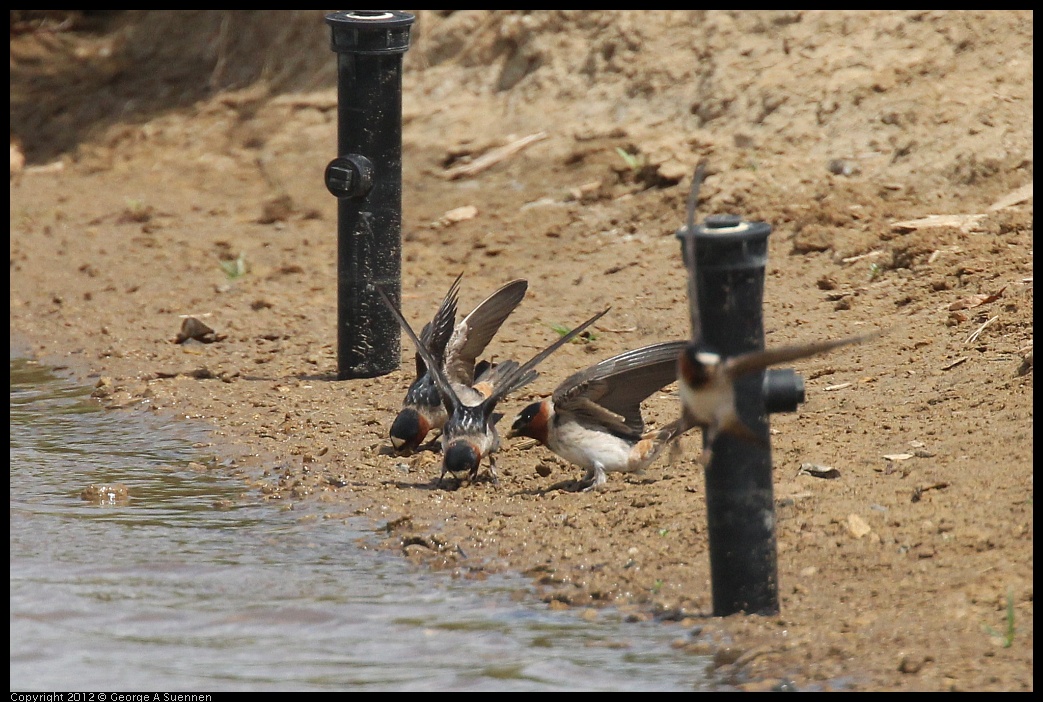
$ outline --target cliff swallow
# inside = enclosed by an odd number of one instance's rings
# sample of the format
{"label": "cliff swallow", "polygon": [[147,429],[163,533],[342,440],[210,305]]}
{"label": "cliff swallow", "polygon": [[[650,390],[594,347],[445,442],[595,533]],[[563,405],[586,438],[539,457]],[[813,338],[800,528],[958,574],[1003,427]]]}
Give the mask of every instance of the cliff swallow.
{"label": "cliff swallow", "polygon": [[495,425],[502,416],[495,411],[498,402],[511,393],[530,383],[537,377],[536,366],[564,344],[570,341],[610,310],[605,310],[595,315],[557,340],[523,364],[509,359],[490,367],[476,379],[474,385],[466,389],[452,383],[444,369],[436,363],[401,313],[379,285],[378,291],[386,305],[392,310],[403,329],[411,339],[430,370],[448,415],[440,438],[443,450],[442,470],[438,482],[440,486],[447,472],[458,478],[465,472],[472,482],[477,476],[482,460],[488,458],[490,475],[498,482],[494,454],[499,450],[500,439]]}
{"label": "cliff swallow", "polygon": [[[527,290],[527,281],[519,279],[507,283],[476,306],[472,312],[456,325],[457,300],[462,274],[454,281],[431,321],[425,325],[420,334],[420,341],[434,362],[445,370],[450,382],[461,388],[470,388],[474,382],[477,368],[478,376],[485,368],[477,360],[505,320],[522,300]],[[416,451],[431,430],[442,430],[447,417],[447,413],[432,375],[421,353],[415,353],[416,377],[408,389],[401,408],[390,429],[390,438],[396,453]]]}
{"label": "cliff swallow", "polygon": [[735,381],[746,374],[759,372],[773,365],[789,362],[825,353],[840,347],[865,341],[876,335],[864,335],[749,352],[724,358],[702,343],[688,343],[677,359],[680,401],[682,405],[682,432],[694,426],[704,427],[703,451],[700,461],[705,466],[709,465],[712,445],[720,433],[729,433],[739,438],[762,445],[767,445],[766,439],[756,433],[740,420],[736,410]]}
{"label": "cliff swallow", "polygon": [[[703,336],[699,310],[695,242],[690,238],[683,248],[688,276],[688,302],[692,336],[677,358],[678,387],[682,408],[680,422],[682,432],[697,425],[704,429],[701,463],[708,467],[713,443],[719,434],[728,433],[747,441],[766,446],[767,440],[742,422],[736,410],[735,381],[744,375],[759,372],[770,366],[822,354],[843,346],[859,343],[875,337],[877,333],[748,352],[724,358],[706,344]],[[705,172],[705,161],[697,166],[689,197],[686,227],[689,232],[693,231],[698,192]]]}
{"label": "cliff swallow", "polygon": [[646,432],[640,405],[650,395],[677,380],[677,358],[688,342],[674,341],[654,344],[614,356],[575,373],[558,385],[550,398],[530,404],[515,419],[508,437],[524,436],[535,439],[561,458],[586,469],[583,491],[598,489],[605,484],[607,472],[639,472],[657,458],[663,448],[680,435],[683,425],[680,419],[659,430]]}

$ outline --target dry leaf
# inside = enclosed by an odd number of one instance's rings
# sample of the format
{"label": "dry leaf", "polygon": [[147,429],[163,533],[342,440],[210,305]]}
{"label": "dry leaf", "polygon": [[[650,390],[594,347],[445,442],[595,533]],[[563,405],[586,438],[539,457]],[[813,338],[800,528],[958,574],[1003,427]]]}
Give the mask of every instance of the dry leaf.
{"label": "dry leaf", "polygon": [[840,473],[835,467],[827,466],[810,463],[802,463],[798,471],[798,475],[806,475],[826,479],[835,479],[840,477]]}
{"label": "dry leaf", "polygon": [[951,311],[973,308],[985,304],[993,302],[1001,297],[1007,286],[1005,285],[994,293],[988,294],[979,294],[960,299],[950,304],[948,308]]}
{"label": "dry leaf", "polygon": [[194,317],[187,317],[183,319],[181,329],[176,338],[175,343],[180,344],[188,340],[196,340],[205,343],[210,343],[220,340],[213,329]]}
{"label": "dry leaf", "polygon": [[910,501],[915,502],[919,502],[922,498],[923,493],[930,490],[936,490],[948,488],[951,483],[943,481],[931,484],[919,486],[915,487]]}

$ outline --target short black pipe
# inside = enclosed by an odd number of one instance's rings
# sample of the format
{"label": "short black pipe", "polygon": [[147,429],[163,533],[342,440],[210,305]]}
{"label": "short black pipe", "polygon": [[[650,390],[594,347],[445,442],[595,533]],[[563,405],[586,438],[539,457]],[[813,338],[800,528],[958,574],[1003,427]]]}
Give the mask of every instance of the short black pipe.
{"label": "short black pipe", "polygon": [[805,399],[805,389],[803,379],[794,369],[769,369],[764,373],[763,388],[763,395],[765,403],[765,408],[768,413],[795,412]]}
{"label": "short black pipe", "polygon": [[[739,612],[774,615],[779,612],[776,540],[770,438],[764,391],[765,372],[742,376],[736,383],[737,414],[764,442],[763,446],[722,433],[713,443],[710,465],[705,468],[708,529],[714,616],[726,616]],[[765,222],[743,222],[738,216],[708,216],[703,224],[677,231],[683,246],[696,245],[696,282],[703,341],[710,348],[726,357],[764,348],[762,305],[768,238],[772,228]]]}
{"label": "short black pipe", "polygon": [[375,377],[391,372],[400,366],[400,327],[390,310],[383,304],[374,285],[380,285],[397,303],[401,293],[401,223],[402,165],[401,128],[402,56],[408,49],[413,15],[405,12],[360,10],[329,13],[325,18],[332,31],[331,47],[338,57],[338,157],[329,164],[324,175],[327,187],[338,199],[338,379]]}

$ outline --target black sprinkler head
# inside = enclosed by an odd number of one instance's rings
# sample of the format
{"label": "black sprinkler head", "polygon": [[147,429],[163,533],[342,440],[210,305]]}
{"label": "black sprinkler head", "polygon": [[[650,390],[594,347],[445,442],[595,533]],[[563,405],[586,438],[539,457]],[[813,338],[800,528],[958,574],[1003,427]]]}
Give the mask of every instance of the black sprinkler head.
{"label": "black sprinkler head", "polygon": [[397,302],[401,289],[402,155],[402,59],[409,46],[414,15],[401,11],[360,10],[331,12],[325,16],[331,31],[331,49],[337,54],[338,94],[337,156],[324,171],[326,188],[337,198],[337,237],[338,288],[337,299],[338,379],[370,378],[388,374],[400,366],[400,330],[392,313],[382,305],[375,286],[382,286]]}

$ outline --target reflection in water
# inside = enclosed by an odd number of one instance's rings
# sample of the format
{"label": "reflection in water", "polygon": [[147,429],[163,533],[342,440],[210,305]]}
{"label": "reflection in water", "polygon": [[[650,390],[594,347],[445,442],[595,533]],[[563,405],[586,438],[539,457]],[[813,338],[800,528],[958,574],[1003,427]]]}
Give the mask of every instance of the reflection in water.
{"label": "reflection in water", "polygon": [[[101,412],[86,389],[70,385],[30,361],[11,360],[11,690],[268,690],[425,691],[678,690],[711,689],[702,672],[707,661],[670,648],[682,630],[653,625],[623,624],[607,614],[592,622],[511,601],[510,593],[524,584],[506,577],[473,584],[420,572],[396,556],[358,550],[361,527],[339,520],[299,519],[302,515],[239,499],[244,487],[225,466],[207,466],[195,445],[206,435],[182,422],[173,427],[145,414]],[[125,504],[97,504],[80,499],[84,487],[101,483],[127,485],[131,499]]]}

